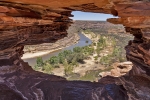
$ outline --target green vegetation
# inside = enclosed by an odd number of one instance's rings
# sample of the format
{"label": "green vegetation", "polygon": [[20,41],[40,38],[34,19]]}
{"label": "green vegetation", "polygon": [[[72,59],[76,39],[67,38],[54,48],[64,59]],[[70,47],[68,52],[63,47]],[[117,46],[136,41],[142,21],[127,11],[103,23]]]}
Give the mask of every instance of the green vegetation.
{"label": "green vegetation", "polygon": [[37,63],[37,67],[40,67],[44,65],[44,63],[42,57],[38,57],[36,63]]}
{"label": "green vegetation", "polygon": [[[111,66],[111,64],[113,64],[115,62],[122,62],[126,60],[122,58],[126,58],[122,56],[122,52],[120,51],[122,51],[120,47],[117,46],[117,39],[116,39],[113,37],[108,36],[107,38],[108,40],[107,41],[111,42],[111,47],[113,48],[112,52],[106,55],[101,57],[100,62],[101,64],[107,66]],[[101,39],[101,43],[104,43],[104,45],[100,47],[104,47],[100,50],[106,49],[105,48],[107,45],[108,44],[104,42],[104,39]]]}
{"label": "green vegetation", "polygon": [[99,56],[101,51],[104,50],[107,45],[106,42],[106,37],[103,36],[102,35],[98,41],[97,45],[96,49],[97,47],[96,51],[98,56]]}
{"label": "green vegetation", "polygon": [[81,63],[84,63],[84,59],[88,56],[92,54],[94,52],[94,48],[93,48],[89,46],[84,46],[86,47],[76,47],[72,50],[74,51],[68,50],[66,50],[58,54],[58,56],[53,56],[48,60],[44,62],[43,61],[41,57],[37,58],[37,62],[36,60],[37,63],[35,67],[33,68],[37,70],[38,70],[42,69],[41,70],[47,73],[51,73],[52,69],[57,68],[59,68],[60,65],[63,65],[64,67],[64,71],[66,76],[70,75],[71,73],[72,75],[73,68],[78,66],[80,62]]}
{"label": "green vegetation", "polygon": [[73,65],[69,64],[68,63],[66,59],[63,64],[64,68],[64,72],[66,76],[67,76],[73,73],[72,70],[73,72]]}
{"label": "green vegetation", "polygon": [[42,68],[43,71],[47,73],[52,74],[51,71],[53,70],[53,66],[51,64],[47,63],[46,62]]}

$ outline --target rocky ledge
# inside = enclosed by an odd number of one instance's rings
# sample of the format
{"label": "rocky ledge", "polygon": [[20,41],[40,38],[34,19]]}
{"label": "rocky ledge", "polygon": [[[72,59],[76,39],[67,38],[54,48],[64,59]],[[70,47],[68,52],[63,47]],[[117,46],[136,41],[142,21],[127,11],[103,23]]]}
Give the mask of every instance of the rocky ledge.
{"label": "rocky ledge", "polygon": [[[3,100],[129,100],[150,100],[150,37],[150,16],[150,4],[149,0],[69,0],[54,0],[0,0],[0,66],[0,99]],[[116,18],[108,19],[108,23],[109,22],[116,24],[124,24],[126,31],[134,36],[134,40],[129,41],[129,44],[125,47],[126,51],[127,59],[133,63],[132,70],[127,74],[121,77],[116,78],[112,77],[105,77],[97,82],[69,81],[64,78],[56,76],[44,74],[39,72],[34,71],[29,65],[21,60],[23,53],[23,49],[25,45],[33,45],[37,44],[54,42],[68,35],[66,31],[73,21],[68,17],[72,17],[71,12],[76,10],[79,11],[99,13],[111,14],[120,18]]]}

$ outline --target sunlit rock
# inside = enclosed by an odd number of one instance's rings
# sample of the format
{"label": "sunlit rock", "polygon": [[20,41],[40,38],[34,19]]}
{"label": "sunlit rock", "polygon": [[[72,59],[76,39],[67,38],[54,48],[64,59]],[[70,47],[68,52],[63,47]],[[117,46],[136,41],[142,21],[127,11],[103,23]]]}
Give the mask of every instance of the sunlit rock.
{"label": "sunlit rock", "polygon": [[[3,100],[64,100],[132,100],[150,100],[150,38],[149,32],[150,10],[150,5],[149,0],[83,0],[20,0],[1,0],[0,3],[0,98]],[[71,12],[76,10],[87,12],[104,13],[108,14],[112,14],[120,17],[117,19],[111,19],[107,21],[117,24],[123,24],[125,27],[127,32],[133,34],[135,38],[125,47],[126,51],[127,59],[133,63],[133,67],[130,72],[126,75],[118,78],[110,77],[105,77],[97,82],[91,83],[93,82],[73,81],[68,81],[64,78],[52,75],[45,74],[38,72],[34,71],[29,65],[21,60],[21,58],[24,52],[23,51],[24,45],[29,45],[45,43],[54,42],[68,35],[66,31],[73,21],[68,17],[72,17]]]}

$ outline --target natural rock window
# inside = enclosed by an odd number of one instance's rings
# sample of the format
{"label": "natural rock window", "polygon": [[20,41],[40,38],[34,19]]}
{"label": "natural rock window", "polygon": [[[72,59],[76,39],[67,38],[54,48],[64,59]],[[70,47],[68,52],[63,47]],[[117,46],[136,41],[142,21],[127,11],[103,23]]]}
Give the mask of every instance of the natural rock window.
{"label": "natural rock window", "polygon": [[[150,43],[149,27],[150,13],[150,2],[147,0],[81,0],[74,0],[70,1],[66,0],[24,0],[1,0],[0,3],[0,64],[0,98],[3,100],[35,100],[100,100],[104,99],[117,100],[149,100],[150,88],[149,84],[150,82]],[[72,17],[71,12],[74,11],[78,11],[111,14],[119,17],[117,18],[108,19],[107,21],[116,24],[122,24],[127,32],[128,32],[134,36],[134,39],[129,42],[125,49],[127,59],[133,63],[131,71],[127,74],[121,77],[116,78],[108,76],[101,79],[97,82],[72,81],[68,81],[64,78],[58,76],[45,74],[41,72],[34,71],[28,64],[24,62],[21,58],[24,52],[23,51],[25,45],[38,45],[43,43],[47,43],[54,42],[67,36],[67,28],[74,22],[69,18]]]}
{"label": "natural rock window", "polygon": [[[76,11],[78,12],[72,12],[73,17],[71,17],[75,23],[71,25],[67,31],[68,34],[66,38],[61,39],[54,43],[46,43],[39,45],[31,45],[25,46],[24,51],[25,54],[23,56],[24,61],[29,63],[29,64],[34,70],[39,71],[46,73],[64,77],[70,80],[96,81],[97,81],[102,77],[109,75],[116,77],[118,77],[126,74],[132,67],[132,63],[127,61],[124,47],[129,43],[127,42],[133,39],[131,35],[126,33],[123,26],[121,25],[115,25],[108,22],[106,22],[106,19],[110,17],[114,17],[112,15],[104,14],[97,14],[86,12],[82,12]],[[71,52],[67,55],[66,52]]]}

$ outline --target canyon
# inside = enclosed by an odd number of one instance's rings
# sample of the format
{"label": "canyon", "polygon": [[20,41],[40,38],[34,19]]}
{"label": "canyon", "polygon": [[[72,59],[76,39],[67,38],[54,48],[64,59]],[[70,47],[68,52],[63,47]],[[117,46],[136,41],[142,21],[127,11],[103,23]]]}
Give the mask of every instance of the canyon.
{"label": "canyon", "polygon": [[[3,100],[149,100],[150,98],[150,35],[149,30],[150,32],[150,4],[149,0],[77,0],[73,1],[67,0],[63,1],[63,0],[21,0],[0,0],[0,99]],[[133,63],[131,71],[125,75],[117,78],[110,76],[104,77],[97,82],[77,81],[67,81],[65,78],[53,75],[44,74],[44,73],[35,71],[25,62],[21,58],[24,53],[23,49],[25,45],[37,45],[43,43],[53,43],[62,38],[67,37],[67,28],[74,22],[68,17],[72,17],[71,12],[74,11],[80,11],[87,12],[100,13],[111,14],[119,18],[111,18],[106,21],[115,24],[120,24],[124,25],[126,31],[134,36],[134,40],[129,41],[128,45],[125,47],[126,51],[126,55],[127,59]]]}

